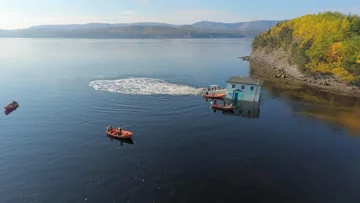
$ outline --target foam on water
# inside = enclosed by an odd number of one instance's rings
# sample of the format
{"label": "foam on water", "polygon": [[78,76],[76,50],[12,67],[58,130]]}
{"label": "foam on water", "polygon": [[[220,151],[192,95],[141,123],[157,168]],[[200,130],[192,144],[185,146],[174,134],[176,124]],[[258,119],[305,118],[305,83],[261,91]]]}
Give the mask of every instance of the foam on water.
{"label": "foam on water", "polygon": [[202,89],[189,86],[185,85],[170,83],[160,79],[144,78],[125,78],[127,79],[109,80],[97,80],[90,82],[89,86],[90,86],[97,90],[127,94],[153,95],[195,95],[200,94]]}

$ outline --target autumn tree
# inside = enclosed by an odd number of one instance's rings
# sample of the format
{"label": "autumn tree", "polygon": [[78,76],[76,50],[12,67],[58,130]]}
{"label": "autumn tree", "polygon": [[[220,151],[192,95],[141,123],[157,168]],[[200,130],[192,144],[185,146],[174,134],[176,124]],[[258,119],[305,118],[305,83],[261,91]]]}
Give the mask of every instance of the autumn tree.
{"label": "autumn tree", "polygon": [[356,15],[345,15],[338,12],[326,12],[313,15],[307,15],[287,21],[282,22],[265,32],[259,35],[254,39],[253,48],[264,48],[270,51],[281,48],[290,53],[289,62],[296,64],[304,72],[320,74],[330,74],[338,78],[348,82],[352,82],[356,83],[360,77],[360,17]]}

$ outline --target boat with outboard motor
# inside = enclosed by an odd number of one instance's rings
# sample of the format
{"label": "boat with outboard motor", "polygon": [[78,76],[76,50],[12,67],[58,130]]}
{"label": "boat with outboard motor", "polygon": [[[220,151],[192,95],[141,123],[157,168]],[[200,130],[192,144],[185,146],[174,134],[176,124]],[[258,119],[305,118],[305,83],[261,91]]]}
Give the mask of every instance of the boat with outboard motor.
{"label": "boat with outboard motor", "polygon": [[4,114],[5,113],[7,115],[18,108],[19,106],[18,102],[14,101],[3,108],[5,108]]}
{"label": "boat with outboard motor", "polygon": [[120,130],[115,128],[111,128],[106,131],[106,134],[110,137],[122,139],[128,139],[133,137],[133,133],[132,132],[120,129]]}

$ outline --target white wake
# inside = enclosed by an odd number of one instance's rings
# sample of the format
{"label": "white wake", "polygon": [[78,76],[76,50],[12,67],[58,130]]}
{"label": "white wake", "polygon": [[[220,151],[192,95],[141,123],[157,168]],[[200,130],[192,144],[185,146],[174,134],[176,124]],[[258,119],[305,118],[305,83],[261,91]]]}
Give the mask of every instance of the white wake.
{"label": "white wake", "polygon": [[201,93],[202,89],[189,86],[185,85],[170,83],[160,79],[144,78],[125,78],[127,79],[109,80],[97,80],[90,82],[89,86],[93,87],[96,90],[112,92],[127,94],[154,95],[196,95]]}

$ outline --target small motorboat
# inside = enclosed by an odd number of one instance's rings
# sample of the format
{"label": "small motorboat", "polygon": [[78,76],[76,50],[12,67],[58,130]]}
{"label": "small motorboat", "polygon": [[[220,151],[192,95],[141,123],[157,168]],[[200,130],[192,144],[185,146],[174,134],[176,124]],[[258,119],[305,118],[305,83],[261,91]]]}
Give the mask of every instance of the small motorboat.
{"label": "small motorboat", "polygon": [[224,98],[226,94],[218,94],[215,93],[211,94],[203,94],[203,97],[209,99],[224,99]]}
{"label": "small motorboat", "polygon": [[18,108],[19,106],[19,104],[15,101],[13,101],[13,102],[9,104],[5,107],[4,106],[5,110],[4,113],[7,115]]}
{"label": "small motorboat", "polygon": [[117,133],[119,132],[118,129],[113,128],[110,130],[106,131],[106,133],[109,137],[121,139],[128,139],[133,137],[133,133],[129,131],[123,130],[121,130],[121,134]]}
{"label": "small motorboat", "polygon": [[211,104],[211,108],[215,110],[228,111],[232,111],[234,110],[234,106],[233,108],[232,104],[228,105],[218,104]]}

